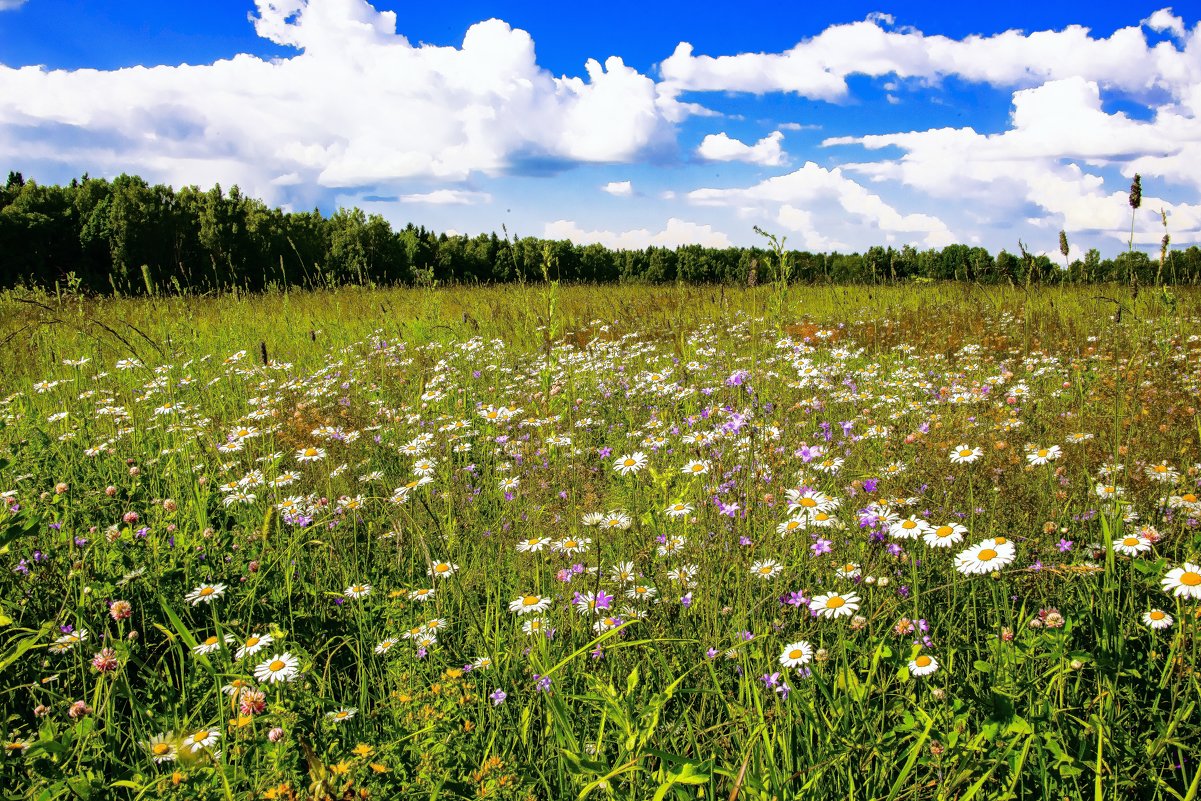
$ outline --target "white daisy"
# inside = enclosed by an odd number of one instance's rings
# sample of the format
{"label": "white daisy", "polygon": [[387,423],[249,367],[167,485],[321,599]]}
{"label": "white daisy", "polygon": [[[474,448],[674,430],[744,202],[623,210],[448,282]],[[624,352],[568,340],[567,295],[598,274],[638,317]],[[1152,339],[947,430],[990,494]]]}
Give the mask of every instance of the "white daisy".
{"label": "white daisy", "polygon": [[786,645],[779,657],[779,663],[788,668],[800,667],[806,664],[812,659],[813,653],[813,647],[806,641],[799,641]]}
{"label": "white daisy", "polygon": [[520,615],[531,613],[540,613],[546,610],[549,606],[551,602],[550,598],[541,596],[536,594],[526,594],[510,602],[509,607],[510,611]]}
{"label": "white daisy", "polygon": [[1174,620],[1172,616],[1161,610],[1157,609],[1153,609],[1144,613],[1142,617],[1143,623],[1151,628],[1156,630],[1168,628],[1173,624]]}
{"label": "white daisy", "polygon": [[261,682],[273,683],[290,681],[298,675],[299,659],[289,653],[278,654],[256,666],[254,673],[255,678]]}
{"label": "white daisy", "polygon": [[1016,550],[1013,544],[1006,541],[999,542],[995,539],[985,541],[972,546],[955,557],[955,569],[967,575],[987,573],[1002,568],[1014,561],[1016,557]]}
{"label": "white daisy", "polygon": [[1165,592],[1176,597],[1182,597],[1201,601],[1201,566],[1186,562],[1180,567],[1175,568],[1169,571],[1161,582],[1162,587]]}
{"label": "white daisy", "polygon": [[916,676],[926,676],[932,674],[939,668],[939,664],[934,657],[925,654],[921,654],[909,661],[908,665],[911,675]]}
{"label": "white daisy", "polygon": [[819,617],[836,617],[850,615],[859,609],[860,596],[853,594],[831,593],[817,596],[811,601],[810,607]]}

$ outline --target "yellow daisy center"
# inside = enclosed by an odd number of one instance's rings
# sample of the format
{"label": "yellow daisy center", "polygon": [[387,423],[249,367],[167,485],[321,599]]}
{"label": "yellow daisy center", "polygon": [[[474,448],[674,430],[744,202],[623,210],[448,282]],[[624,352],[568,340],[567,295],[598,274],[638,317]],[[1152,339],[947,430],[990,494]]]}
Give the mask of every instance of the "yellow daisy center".
{"label": "yellow daisy center", "polygon": [[792,649],[788,654],[789,659],[800,659],[803,655],[803,651],[800,649]]}
{"label": "yellow daisy center", "polygon": [[1185,495],[1181,496],[1182,500],[1187,503],[1196,503],[1197,500],[1197,496],[1191,493],[1186,493]]}
{"label": "yellow daisy center", "polygon": [[1005,544],[1008,540],[1004,537],[997,537],[992,541],[999,545]]}
{"label": "yellow daisy center", "polygon": [[1129,547],[1133,547],[1139,545],[1139,539],[1135,537],[1127,537],[1123,539],[1123,545]]}
{"label": "yellow daisy center", "polygon": [[944,525],[935,530],[935,535],[941,538],[951,536],[953,533],[953,527],[946,525]]}
{"label": "yellow daisy center", "polygon": [[568,540],[563,542],[564,548],[573,548],[577,547],[577,542],[573,540]]}
{"label": "yellow daisy center", "polygon": [[443,564],[439,564],[435,566],[435,571],[441,573],[449,571],[449,565]]}
{"label": "yellow daisy center", "polygon": [[204,641],[204,645],[208,646],[209,645],[215,645],[218,641],[218,637],[215,635],[209,637]]}
{"label": "yellow daisy center", "polygon": [[903,522],[901,527],[904,529],[912,529],[917,527],[917,523],[911,520],[907,520]]}
{"label": "yellow daisy center", "polygon": [[826,608],[832,609],[836,609],[844,606],[847,602],[841,597],[835,596],[828,599],[826,603]]}
{"label": "yellow daisy center", "polygon": [[817,502],[812,498],[807,497],[800,500],[800,505],[811,508],[817,506]]}
{"label": "yellow daisy center", "polygon": [[1159,610],[1155,610],[1149,613],[1149,617],[1153,620],[1157,621],[1162,620],[1166,617],[1165,613]]}
{"label": "yellow daisy center", "polygon": [[984,549],[979,552],[978,557],[979,560],[984,561],[995,559],[998,555],[997,551],[990,549]]}
{"label": "yellow daisy center", "polygon": [[282,670],[286,667],[286,663],[282,660],[277,659],[272,661],[268,666],[268,669],[273,672],[277,672]]}
{"label": "yellow daisy center", "polygon": [[930,665],[932,661],[931,657],[924,655],[919,655],[915,660],[915,664],[920,668],[924,668]]}
{"label": "yellow daisy center", "polygon": [[1180,584],[1191,587],[1201,585],[1201,573],[1186,571],[1180,576]]}
{"label": "yellow daisy center", "polygon": [[541,600],[539,596],[533,595],[527,595],[522,598],[522,603],[526,606],[533,606],[538,604]]}
{"label": "yellow daisy center", "polygon": [[1037,454],[1040,458],[1045,457],[1049,454],[1047,449],[1038,449]]}
{"label": "yellow daisy center", "polygon": [[161,755],[165,754],[169,752],[170,748],[169,744],[165,743],[157,743],[153,745],[152,750],[155,755]]}
{"label": "yellow daisy center", "polygon": [[631,467],[635,465],[636,461],[632,458],[628,458],[622,463],[627,467]]}
{"label": "yellow daisy center", "polygon": [[249,637],[245,643],[245,647],[252,647],[258,644],[261,638],[255,637]]}
{"label": "yellow daisy center", "polygon": [[203,596],[201,597],[212,595],[215,590],[211,587],[203,587],[198,595]]}
{"label": "yellow daisy center", "polygon": [[1166,473],[1167,469],[1166,465],[1155,465],[1153,468],[1154,472],[1159,473]]}
{"label": "yellow daisy center", "polygon": [[960,456],[965,458],[972,455],[972,451],[969,449],[963,449],[958,452]]}

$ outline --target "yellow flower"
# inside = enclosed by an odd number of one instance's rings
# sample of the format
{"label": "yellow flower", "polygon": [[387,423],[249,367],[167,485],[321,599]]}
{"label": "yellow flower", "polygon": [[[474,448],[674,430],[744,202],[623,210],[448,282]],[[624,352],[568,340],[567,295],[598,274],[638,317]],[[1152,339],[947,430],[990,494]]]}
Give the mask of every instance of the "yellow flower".
{"label": "yellow flower", "polygon": [[352,748],[352,753],[356,756],[364,758],[370,755],[374,752],[374,748],[370,745],[361,743]]}
{"label": "yellow flower", "polygon": [[186,774],[179,771],[172,772],[171,780],[173,785],[177,786],[187,779]]}
{"label": "yellow flower", "polygon": [[344,775],[348,773],[350,768],[349,763],[345,761],[340,761],[329,766],[330,772],[336,775]]}
{"label": "yellow flower", "polygon": [[376,762],[372,762],[369,766],[373,772],[377,774],[381,774],[389,772],[389,768],[381,763]]}
{"label": "yellow flower", "polygon": [[451,680],[456,679],[462,676],[463,670],[456,668],[448,668],[445,673],[446,677]]}

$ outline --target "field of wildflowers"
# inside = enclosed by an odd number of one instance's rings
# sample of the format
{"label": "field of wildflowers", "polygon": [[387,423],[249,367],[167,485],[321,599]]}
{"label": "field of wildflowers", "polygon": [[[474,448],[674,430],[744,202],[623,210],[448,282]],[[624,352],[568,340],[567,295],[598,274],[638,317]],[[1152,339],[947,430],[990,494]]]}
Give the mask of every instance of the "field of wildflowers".
{"label": "field of wildflowers", "polygon": [[8,354],[0,371],[0,789],[6,799],[260,798],[747,799],[1196,798],[1201,781],[1201,691],[1197,669],[1201,600],[1200,297],[1189,293],[1097,298],[1097,288],[993,289],[965,286],[823,288],[547,287],[389,290],[101,301],[33,294],[0,296],[0,334]]}

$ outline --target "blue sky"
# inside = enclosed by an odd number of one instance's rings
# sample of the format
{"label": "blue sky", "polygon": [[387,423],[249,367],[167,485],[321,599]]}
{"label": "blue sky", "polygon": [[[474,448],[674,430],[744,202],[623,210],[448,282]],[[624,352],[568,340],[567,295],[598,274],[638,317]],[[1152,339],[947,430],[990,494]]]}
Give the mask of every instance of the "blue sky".
{"label": "blue sky", "polygon": [[128,171],[168,184],[231,185],[288,208],[361,206],[392,220],[469,233],[497,230],[621,246],[751,243],[755,224],[788,237],[790,245],[815,250],[859,250],[876,244],[938,246],[953,242],[1054,251],[1062,227],[1077,249],[1124,249],[1130,222],[1125,194],[1135,170],[1143,174],[1145,202],[1136,224],[1138,244],[1153,249],[1163,232],[1157,211],[1165,209],[1175,243],[1201,242],[1201,39],[1195,7],[1065,2],[1047,4],[741,3],[736,8],[677,3],[616,2],[571,11],[546,3],[407,4],[358,0],[219,0],[203,3],[82,0],[0,0],[0,166],[46,182]]}

